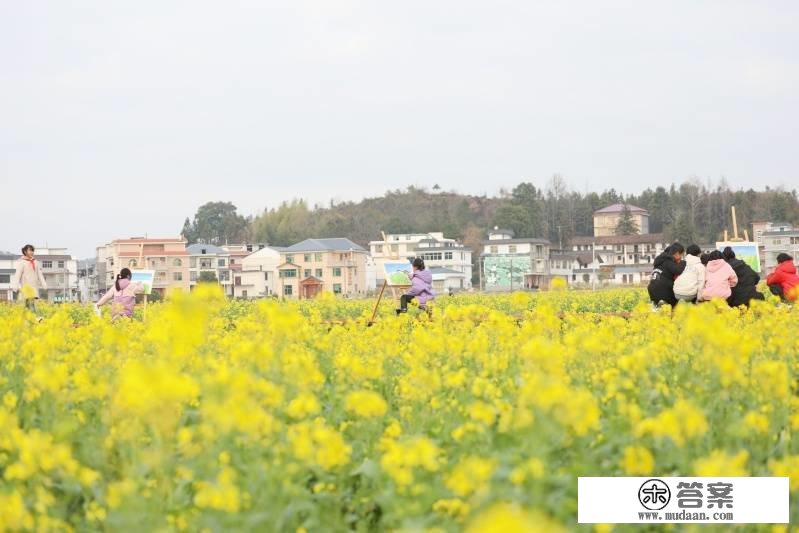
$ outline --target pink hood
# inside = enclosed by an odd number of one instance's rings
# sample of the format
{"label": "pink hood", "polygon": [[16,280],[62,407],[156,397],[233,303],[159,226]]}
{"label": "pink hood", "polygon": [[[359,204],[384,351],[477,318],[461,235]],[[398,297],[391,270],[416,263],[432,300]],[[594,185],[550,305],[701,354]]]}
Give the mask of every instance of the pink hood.
{"label": "pink hood", "polygon": [[737,276],[732,268],[723,258],[709,261],[706,268],[705,285],[702,291],[702,299],[707,300],[715,298],[729,298],[731,294],[731,288],[737,284],[738,280]]}

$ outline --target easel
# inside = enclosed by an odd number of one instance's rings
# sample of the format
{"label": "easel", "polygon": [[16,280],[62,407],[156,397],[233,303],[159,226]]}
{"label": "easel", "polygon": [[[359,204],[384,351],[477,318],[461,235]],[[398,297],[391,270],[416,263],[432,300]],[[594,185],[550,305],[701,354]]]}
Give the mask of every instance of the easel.
{"label": "easel", "polygon": [[725,227],[724,234],[724,242],[738,242],[749,241],[748,229],[744,229],[744,239],[740,238],[738,233],[737,220],[736,215],[735,206],[731,206],[732,220],[733,229],[734,237],[730,239],[728,237],[728,231]]}
{"label": "easel", "polygon": [[[405,291],[411,287],[411,285],[389,285],[387,278],[382,285],[370,319],[367,323],[368,327],[374,323],[377,312],[386,288],[388,287],[392,294],[392,298],[397,301]],[[400,260],[399,253],[397,252],[395,257],[392,253],[388,259],[393,260]],[[381,230],[381,234],[383,238],[383,242],[387,245],[388,241],[385,233]]]}

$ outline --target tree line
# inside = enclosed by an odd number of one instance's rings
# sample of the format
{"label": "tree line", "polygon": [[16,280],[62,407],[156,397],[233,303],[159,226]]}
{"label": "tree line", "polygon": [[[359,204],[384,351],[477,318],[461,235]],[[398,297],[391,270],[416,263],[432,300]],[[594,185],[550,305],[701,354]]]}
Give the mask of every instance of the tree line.
{"label": "tree line", "polygon": [[[726,227],[732,233],[729,208],[735,205],[740,230],[750,227],[753,220],[782,221],[799,224],[799,201],[796,191],[767,187],[763,190],[733,189],[723,180],[711,185],[693,179],[666,187],[649,188],[637,194],[623,194],[611,188],[600,192],[581,193],[570,188],[563,176],[555,175],[544,183],[522,182],[509,191],[504,190],[495,196],[478,196],[442,191],[436,186],[432,191],[416,187],[386,192],[383,196],[356,201],[310,206],[303,200],[290,200],[251,216],[240,215],[232,202],[210,202],[199,207],[193,218],[186,218],[181,233],[191,243],[200,242],[214,244],[253,242],[284,247],[310,237],[346,237],[365,247],[369,241],[379,239],[381,230],[390,233],[443,231],[446,236],[458,239],[477,251],[488,230],[496,226],[514,231],[517,237],[539,237],[549,239],[555,246],[566,245],[571,235],[593,235],[593,212],[614,203],[626,203],[646,209],[650,213],[649,233],[665,233],[665,239],[684,242],[711,243],[721,238]],[[632,233],[628,218],[624,217],[619,233]]]}

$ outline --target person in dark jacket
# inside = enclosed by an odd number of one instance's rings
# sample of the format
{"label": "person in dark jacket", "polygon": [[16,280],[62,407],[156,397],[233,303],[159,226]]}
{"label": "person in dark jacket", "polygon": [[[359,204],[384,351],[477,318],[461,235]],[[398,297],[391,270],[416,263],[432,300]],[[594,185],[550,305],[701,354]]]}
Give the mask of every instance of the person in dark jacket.
{"label": "person in dark jacket", "polygon": [[727,303],[732,307],[737,307],[743,305],[748,307],[751,300],[765,300],[764,295],[757,291],[757,285],[760,280],[760,276],[746,263],[742,260],[736,258],[734,251],[728,245],[722,252],[723,258],[733,269],[738,278],[738,282],[735,286],[731,288],[731,296],[727,299]]}
{"label": "person in dark jacket", "polygon": [[677,302],[673,288],[675,278],[684,272],[686,266],[686,262],[682,260],[685,249],[679,242],[675,242],[664,250],[659,256],[655,258],[654,267],[648,287],[648,291],[650,298],[655,305],[666,303],[674,306]]}

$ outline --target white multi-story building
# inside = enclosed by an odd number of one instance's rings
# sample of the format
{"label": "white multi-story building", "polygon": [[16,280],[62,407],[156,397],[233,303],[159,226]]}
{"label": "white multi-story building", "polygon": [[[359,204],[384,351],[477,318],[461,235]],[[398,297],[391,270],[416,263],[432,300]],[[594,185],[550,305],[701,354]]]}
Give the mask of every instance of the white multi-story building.
{"label": "white multi-story building", "polygon": [[15,271],[16,261],[20,258],[20,254],[14,254],[10,252],[0,252],[0,302],[9,301],[13,301],[13,293],[11,281]]}
{"label": "white multi-story building", "polygon": [[763,232],[762,236],[763,242],[763,272],[770,273],[777,265],[776,257],[781,253],[786,253],[792,256],[795,260],[799,259],[799,228],[792,228],[789,226],[781,228],[779,231],[772,230]]}
{"label": "white multi-story building", "polygon": [[230,264],[230,253],[218,246],[207,244],[193,244],[186,247],[186,250],[189,256],[189,279],[190,289],[194,289],[204,271],[213,274],[227,296],[233,296],[232,285],[233,283],[231,275]]}
{"label": "white multi-story building", "polygon": [[394,234],[385,235],[385,240],[377,240],[369,242],[370,254],[374,260],[375,276],[375,285],[381,285],[385,278],[384,271],[384,264],[389,261],[406,260],[411,261],[417,257],[421,257],[424,261],[427,268],[446,269],[438,271],[440,276],[446,277],[446,287],[460,290],[471,288],[472,270],[472,250],[451,238],[445,238],[443,232],[431,232],[429,233]]}
{"label": "white multi-story building", "polygon": [[277,268],[281,262],[281,252],[283,248],[264,246],[240,260],[240,270],[233,272],[233,296],[237,298],[259,298],[275,295],[275,281],[277,277]]}
{"label": "white multi-story building", "polygon": [[565,276],[569,284],[576,284],[596,286],[641,284],[648,282],[653,266],[654,260],[668,245],[662,233],[652,234],[620,235],[587,237],[583,236],[572,237],[569,242],[569,249],[563,254],[578,254],[582,259],[582,265]]}
{"label": "white multi-story building", "polygon": [[547,239],[535,238],[515,238],[512,230],[494,228],[488,235],[488,240],[483,241],[483,250],[481,256],[481,285],[487,291],[508,291],[539,288],[545,288],[549,286],[550,278],[549,257],[551,244]]}
{"label": "white multi-story building", "polygon": [[[40,297],[52,302],[71,301],[78,298],[78,275],[77,262],[73,256],[69,255],[66,248],[37,248],[35,250],[35,258],[42,271],[47,287],[47,291],[40,291]],[[0,301],[13,300],[12,285],[12,280],[18,261],[22,254],[2,253],[0,257]]]}

